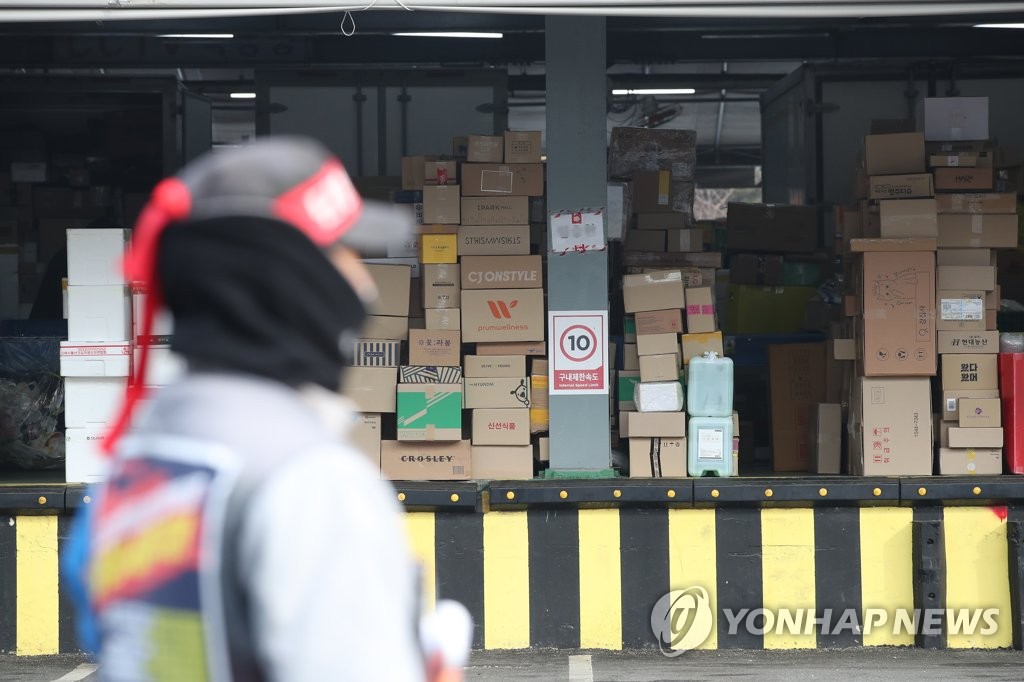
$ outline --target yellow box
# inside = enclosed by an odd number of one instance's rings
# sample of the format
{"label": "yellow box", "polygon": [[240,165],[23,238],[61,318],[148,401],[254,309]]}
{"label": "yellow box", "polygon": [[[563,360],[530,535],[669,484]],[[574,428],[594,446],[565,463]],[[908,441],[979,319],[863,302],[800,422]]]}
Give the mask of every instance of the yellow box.
{"label": "yellow box", "polygon": [[422,234],[420,253],[422,264],[453,264],[458,262],[458,234]]}

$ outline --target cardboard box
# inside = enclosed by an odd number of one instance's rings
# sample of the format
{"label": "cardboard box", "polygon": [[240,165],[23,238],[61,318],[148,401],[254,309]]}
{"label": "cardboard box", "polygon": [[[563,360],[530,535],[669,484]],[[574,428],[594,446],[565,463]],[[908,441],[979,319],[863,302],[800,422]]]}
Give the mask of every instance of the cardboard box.
{"label": "cardboard box", "polygon": [[934,252],[879,253],[863,254],[863,327],[861,345],[865,376],[930,376],[936,373],[936,357]]}
{"label": "cardboard box", "polygon": [[667,354],[640,356],[639,361],[639,367],[641,382],[657,382],[678,380],[680,373],[680,359],[678,353],[671,353]]}
{"label": "cardboard box", "polygon": [[994,184],[994,172],[992,168],[935,168],[934,173],[935,178],[934,183],[935,189],[941,191],[992,191]]}
{"label": "cardboard box", "polygon": [[544,167],[541,163],[529,164],[464,164],[462,168],[462,177],[461,184],[463,196],[544,196]]}
{"label": "cardboard box", "polygon": [[819,474],[841,474],[842,412],[842,405],[838,404],[822,403],[814,406],[810,426],[812,430],[811,436],[813,471]]}
{"label": "cardboard box", "polygon": [[550,462],[550,438],[546,437],[539,437],[537,445],[537,458],[539,462]]}
{"label": "cardboard box", "polygon": [[463,225],[529,225],[529,198],[524,196],[504,196],[502,197],[463,197],[461,201],[461,215]]}
{"label": "cardboard box", "polygon": [[948,422],[959,422],[959,404],[962,399],[998,399],[1000,396],[998,390],[992,389],[988,390],[964,390],[944,391],[942,402],[942,420]]}
{"label": "cardboard box", "polygon": [[367,317],[359,336],[364,338],[388,340],[407,340],[409,333],[409,318],[404,316],[371,316]]}
{"label": "cardboard box", "polygon": [[869,135],[864,138],[865,165],[867,174],[872,176],[925,173],[925,142],[923,133],[905,133],[878,135]]}
{"label": "cardboard box", "polygon": [[950,427],[949,432],[949,448],[1002,448],[1004,443],[1004,433],[1002,428],[970,428]]}
{"label": "cardboard box", "polygon": [[461,310],[457,308],[452,309],[429,309],[425,310],[425,329],[429,330],[456,331],[461,329]]}
{"label": "cardboard box", "polygon": [[[372,314],[378,316],[407,317],[409,313],[411,271],[409,267],[402,265],[365,264],[374,281],[378,292],[378,297],[372,305]],[[380,336],[367,336],[367,338],[391,338]]]}
{"label": "cardboard box", "polygon": [[128,383],[124,377],[65,377],[64,382],[64,402],[65,424],[67,428],[99,428],[109,425],[117,415],[118,410],[124,401]]}
{"label": "cardboard box", "polygon": [[665,437],[641,438],[629,437],[629,478],[685,478],[687,474],[687,442],[685,437],[673,438]]}
{"label": "cardboard box", "polygon": [[625,275],[623,279],[623,296],[625,313],[631,313],[675,308],[682,309],[686,306],[682,273],[678,270],[666,270],[639,274]]}
{"label": "cardboard box", "polygon": [[496,255],[528,255],[530,251],[530,229],[528,225],[519,225],[469,226],[463,225],[458,228],[458,256]]}
{"label": "cardboard box", "polygon": [[628,438],[686,438],[686,414],[682,412],[651,412],[647,413],[631,412],[628,419]]}
{"label": "cardboard box", "polygon": [[882,200],[880,204],[881,238],[913,238],[917,237],[934,238],[938,237],[937,209],[935,199],[903,199],[899,200]]}
{"label": "cardboard box", "polygon": [[455,264],[458,260],[458,236],[453,228],[442,226],[431,226],[430,231],[419,235],[420,253],[420,261],[424,264]]}
{"label": "cardboard box", "polygon": [[703,357],[705,352],[712,352],[717,353],[719,357],[724,357],[724,351],[723,336],[720,331],[709,333],[687,333],[682,336],[682,358],[684,366],[688,364],[690,360],[695,357]]}
{"label": "cardboard box", "polygon": [[945,154],[932,154],[929,158],[929,166],[933,168],[970,168],[977,167],[979,158],[978,154],[973,152],[952,152]]}
{"label": "cardboard box", "polygon": [[692,216],[695,190],[694,182],[673,180],[669,170],[658,171],[638,171],[633,173],[632,198],[633,209],[638,214],[675,213]]}
{"label": "cardboard box", "polygon": [[938,316],[936,328],[941,331],[985,331],[985,292],[979,291],[953,291],[941,290],[937,292],[938,302]]}
{"label": "cardboard box", "polygon": [[504,163],[542,163],[542,133],[538,131],[506,131],[504,135]]}
{"label": "cardboard box", "polygon": [[672,253],[681,253],[702,252],[704,247],[703,238],[703,231],[700,229],[684,229],[682,230],[670,230],[666,232],[666,251]]}
{"label": "cardboard box", "polygon": [[472,477],[470,441],[459,441],[439,443],[422,443],[390,441],[382,441],[380,461],[382,477],[391,480],[465,480]]}
{"label": "cardboard box", "polygon": [[850,253],[892,253],[936,251],[938,241],[934,238],[911,238],[889,239],[874,238],[870,239],[851,239],[850,248]]}
{"label": "cardboard box", "polygon": [[648,231],[653,230],[670,231],[688,229],[694,224],[692,214],[688,213],[675,212],[645,213],[639,212],[635,214],[632,227],[637,230]]}
{"label": "cardboard box", "polygon": [[[937,277],[937,286],[939,290],[982,291],[982,292],[993,291],[996,285],[996,268],[992,266],[943,266],[938,268]],[[982,302],[982,310],[985,304]]]}
{"label": "cardboard box", "polygon": [[535,256],[467,256],[462,258],[462,288],[467,290],[476,289],[530,289],[543,287],[543,267],[541,255]]}
{"label": "cardboard box", "polygon": [[963,449],[939,448],[939,475],[999,475],[1003,473],[1003,449],[971,448]]}
{"label": "cardboard box", "polygon": [[411,191],[422,190],[424,186],[424,179],[425,165],[428,160],[433,160],[435,157],[421,156],[408,156],[402,158],[401,164],[402,184],[402,189]]}
{"label": "cardboard box", "polygon": [[399,367],[401,358],[401,341],[385,340],[359,340],[354,343],[353,367]]}
{"label": "cardboard box", "polygon": [[479,343],[475,346],[477,355],[488,356],[515,355],[536,356],[545,356],[547,351],[545,341],[529,341],[527,342],[491,342]]}
{"label": "cardboard box", "polygon": [[454,136],[452,139],[452,156],[456,158],[465,161],[468,154],[468,148],[469,144],[468,140],[468,136]]}
{"label": "cardboard box", "polygon": [[953,353],[964,354],[990,354],[997,353],[999,348],[999,332],[993,331],[972,332],[968,331],[938,331],[938,353],[941,355]]}
{"label": "cardboard box", "polygon": [[379,468],[380,464],[381,444],[381,414],[374,414],[353,413],[352,418],[352,425],[348,432],[348,438],[351,445],[358,451],[366,455],[372,462],[374,466]]}
{"label": "cardboard box", "polygon": [[987,355],[973,354],[948,354],[942,356],[942,387],[944,391],[971,390],[998,390],[998,356],[994,354]]}
{"label": "cardboard box", "polygon": [[624,127],[617,127],[612,129],[609,145],[608,166],[609,178],[630,178],[637,171],[669,170],[675,180],[693,180],[696,163],[696,131],[681,129],[655,129]]}
{"label": "cardboard box", "polygon": [[941,194],[936,197],[938,213],[943,214],[949,213],[956,214],[1015,214],[1017,209],[1016,195],[1012,193],[953,193],[951,194]]}
{"label": "cardboard box", "polygon": [[854,381],[854,395],[851,404],[851,474],[856,475],[908,476],[917,475],[932,475],[933,431],[931,425],[930,380],[922,378],[862,378]]}
{"label": "cardboard box", "polygon": [[525,408],[511,408],[509,409],[477,409],[472,411],[472,445],[528,445],[530,441],[530,410]]}
{"label": "cardboard box", "polygon": [[109,431],[109,427],[103,426],[98,428],[68,428],[65,432],[65,480],[69,483],[99,483],[105,480],[111,459],[101,451],[102,442],[106,437]]}
{"label": "cardboard box", "polygon": [[67,277],[69,286],[104,286],[115,285],[122,286],[126,283],[121,265],[126,249],[128,236],[127,231],[122,229],[67,229]]}
{"label": "cardboard box", "polygon": [[132,338],[131,314],[132,300],[128,288],[123,285],[108,285],[106,286],[68,286],[68,340],[78,342],[108,342],[127,341]]}
{"label": "cardboard box", "polygon": [[732,254],[729,261],[730,269],[729,279],[732,284],[782,286],[784,277],[784,257],[780,255],[750,254]]}
{"label": "cardboard box", "polygon": [[929,141],[980,141],[989,139],[989,99],[985,97],[943,97],[939,98],[924,98],[924,138]]}
{"label": "cardboard box", "polygon": [[623,350],[623,362],[622,369],[628,371],[639,371],[639,356],[637,344],[633,343],[625,343]]}
{"label": "cardboard box", "polygon": [[830,341],[833,351],[832,356],[835,360],[842,361],[856,361],[857,357],[857,348],[855,339],[834,339]]}
{"label": "cardboard box", "polygon": [[467,161],[471,163],[504,163],[504,138],[497,136],[468,135]]}
{"label": "cardboard box", "polygon": [[447,224],[456,225],[460,224],[461,198],[460,185],[436,185],[434,186],[425,186],[423,190],[423,218],[424,224]]}
{"label": "cardboard box", "polygon": [[461,365],[461,332],[457,330],[409,330],[409,364],[415,366],[448,366],[453,367]]}
{"label": "cardboard box", "polygon": [[681,309],[671,309],[667,310],[643,311],[635,314],[635,325],[636,333],[641,335],[660,334],[670,333],[679,334],[683,333],[682,313]]}
{"label": "cardboard box", "polygon": [[398,371],[396,368],[366,367],[350,367],[345,370],[342,376],[342,388],[341,393],[353,401],[360,412],[375,413],[394,413],[396,409],[396,395]]}
{"label": "cardboard box", "polygon": [[712,288],[700,287],[687,289],[686,294],[687,329],[689,333],[707,333],[714,332],[717,328],[717,318],[715,313],[714,294]]}
{"label": "cardboard box", "polygon": [[399,441],[458,441],[462,435],[462,422],[463,388],[462,384],[418,384],[405,383],[397,385],[397,432]]}
{"label": "cardboard box", "polygon": [[680,352],[679,337],[677,334],[669,332],[660,334],[637,334],[637,352],[640,357],[644,356],[657,355]]}
{"label": "cardboard box", "polygon": [[937,251],[937,266],[988,266],[993,264],[992,252],[990,249],[976,248],[944,248]]}
{"label": "cardboard box", "polygon": [[793,253],[811,253],[817,250],[819,242],[818,215],[816,206],[793,206],[762,204],[729,203],[727,218],[727,242],[729,250],[744,251],[759,251]]}
{"label": "cardboard box", "polygon": [[958,409],[959,418],[958,423],[961,428],[973,428],[990,427],[998,428],[1002,426],[1001,415],[1002,406],[1001,401],[997,398],[982,399],[976,398],[960,398]]}
{"label": "cardboard box", "polygon": [[464,357],[464,369],[466,378],[514,378],[526,376],[526,357],[518,355],[496,356],[468,355]]}
{"label": "cardboard box", "polygon": [[459,309],[461,302],[461,287],[460,264],[424,264],[422,281],[423,293],[423,308],[428,309]]}
{"label": "cardboard box", "polygon": [[443,161],[427,161],[424,163],[423,176],[423,182],[424,186],[446,185],[459,185],[458,176],[458,165],[456,161],[452,160],[447,160]]}
{"label": "cardboard box", "polygon": [[533,445],[522,445],[520,446],[471,446],[471,452],[473,477],[477,480],[528,480],[533,478]]}
{"label": "cardboard box", "polygon": [[494,342],[543,341],[545,334],[544,293],[542,289],[496,290],[465,290],[462,295],[463,333],[465,342]]}
{"label": "cardboard box", "polygon": [[[361,260],[365,264],[396,266],[403,266],[409,268],[410,275],[410,279],[418,279],[421,275],[421,263],[419,259],[415,257],[389,258],[372,258],[365,257]],[[439,229],[450,232],[453,229],[449,226],[421,226],[420,229],[425,231],[429,228]]]}
{"label": "cardboard box", "polygon": [[462,368],[457,366],[413,366],[405,365],[399,367],[399,382],[414,384],[454,384],[462,382],[463,378]]}
{"label": "cardboard box", "polygon": [[925,198],[934,196],[933,174],[928,173],[922,174],[869,176],[869,199],[896,199]]}
{"label": "cardboard box", "polygon": [[812,463],[812,453],[808,425],[811,421],[815,404],[824,402],[825,392],[825,343],[810,344],[772,345],[768,347],[772,435],[772,458],[774,471],[809,471]]}
{"label": "cardboard box", "polygon": [[946,248],[1016,248],[1018,244],[1018,219],[1017,215],[965,214],[940,214],[938,218],[938,247]]}
{"label": "cardboard box", "polygon": [[486,408],[491,409],[531,407],[530,396],[530,381],[523,376],[514,378],[474,378],[465,380],[465,408],[470,409]]}
{"label": "cardboard box", "polygon": [[648,229],[644,230],[632,229],[626,232],[624,243],[624,250],[631,252],[649,252],[660,253],[665,252],[667,241],[667,232],[664,230],[654,230]]}

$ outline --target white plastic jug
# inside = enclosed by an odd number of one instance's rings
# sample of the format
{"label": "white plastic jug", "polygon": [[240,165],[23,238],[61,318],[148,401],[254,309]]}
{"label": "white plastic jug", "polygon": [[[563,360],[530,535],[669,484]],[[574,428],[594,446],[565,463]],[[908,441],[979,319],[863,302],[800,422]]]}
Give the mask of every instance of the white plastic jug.
{"label": "white plastic jug", "polygon": [[687,455],[687,468],[690,476],[696,477],[710,475],[725,477],[733,475],[733,423],[731,415],[727,417],[690,417],[688,426]]}
{"label": "white plastic jug", "polygon": [[732,359],[720,357],[715,352],[707,352],[701,357],[694,358],[688,363],[687,388],[687,408],[690,415],[698,417],[732,417],[733,408],[734,372]]}

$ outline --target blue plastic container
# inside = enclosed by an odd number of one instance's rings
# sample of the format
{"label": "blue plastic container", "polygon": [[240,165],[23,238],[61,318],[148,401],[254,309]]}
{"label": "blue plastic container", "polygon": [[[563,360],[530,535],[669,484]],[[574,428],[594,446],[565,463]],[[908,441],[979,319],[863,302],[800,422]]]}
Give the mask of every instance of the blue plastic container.
{"label": "blue plastic container", "polygon": [[686,401],[688,414],[697,417],[731,417],[733,410],[734,380],[734,367],[731,359],[718,356],[714,353],[707,353],[702,357],[693,358],[688,364],[687,389]]}
{"label": "blue plastic container", "polygon": [[688,427],[687,452],[687,468],[690,476],[697,477],[710,475],[728,477],[733,475],[733,423],[731,414],[727,417],[690,417]]}

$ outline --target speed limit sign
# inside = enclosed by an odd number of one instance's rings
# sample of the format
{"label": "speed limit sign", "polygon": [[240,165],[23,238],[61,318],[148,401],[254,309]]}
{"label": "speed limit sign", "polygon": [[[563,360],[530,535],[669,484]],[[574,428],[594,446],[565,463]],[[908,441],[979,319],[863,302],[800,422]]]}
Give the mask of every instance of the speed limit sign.
{"label": "speed limit sign", "polygon": [[549,341],[552,356],[549,368],[549,390],[551,394],[608,394],[607,311],[551,311],[549,315]]}

